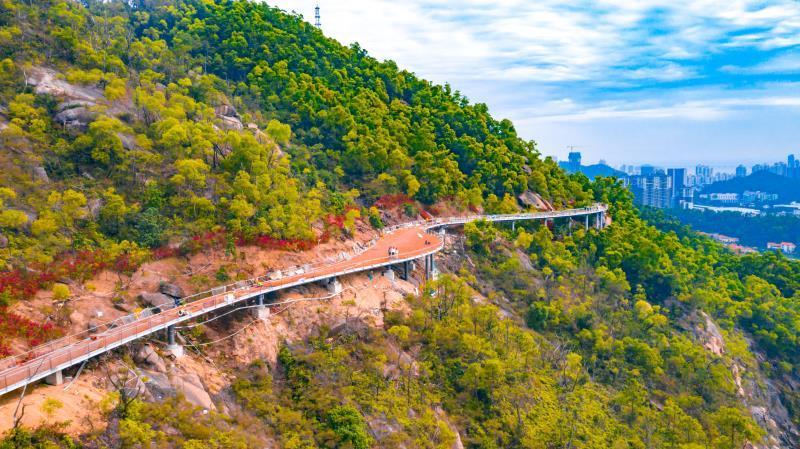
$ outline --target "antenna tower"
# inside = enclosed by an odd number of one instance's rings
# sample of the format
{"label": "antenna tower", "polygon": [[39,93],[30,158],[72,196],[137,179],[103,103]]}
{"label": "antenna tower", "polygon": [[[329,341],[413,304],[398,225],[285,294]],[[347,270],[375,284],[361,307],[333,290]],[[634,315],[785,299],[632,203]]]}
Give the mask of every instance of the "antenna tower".
{"label": "antenna tower", "polygon": [[315,26],[319,28],[321,28],[320,11],[320,7],[318,2],[315,8]]}

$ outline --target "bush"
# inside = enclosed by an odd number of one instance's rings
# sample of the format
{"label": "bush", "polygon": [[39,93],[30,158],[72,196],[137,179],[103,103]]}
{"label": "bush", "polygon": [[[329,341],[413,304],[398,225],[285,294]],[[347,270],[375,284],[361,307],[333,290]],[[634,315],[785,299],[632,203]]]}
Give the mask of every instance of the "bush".
{"label": "bush", "polygon": [[53,300],[58,301],[64,301],[69,298],[71,293],[69,288],[66,284],[58,283],[53,285],[52,291],[53,295]]}
{"label": "bush", "polygon": [[[330,410],[327,417],[328,425],[338,437],[341,443],[341,447],[351,447],[355,449],[369,449],[371,442],[371,438],[368,433],[366,423],[360,413],[353,406],[337,406]],[[347,446],[348,442],[351,446]]]}

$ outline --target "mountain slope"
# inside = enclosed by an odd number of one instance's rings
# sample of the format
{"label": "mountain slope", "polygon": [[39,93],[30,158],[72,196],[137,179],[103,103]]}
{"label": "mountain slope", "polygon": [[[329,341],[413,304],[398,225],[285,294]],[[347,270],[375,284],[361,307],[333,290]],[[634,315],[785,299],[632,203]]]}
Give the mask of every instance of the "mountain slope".
{"label": "mountain slope", "polygon": [[[137,308],[136,294],[170,281],[192,292],[261,272],[327,258],[371,240],[384,224],[470,211],[513,212],[522,209],[516,197],[530,190],[558,207],[600,201],[611,205],[612,224],[602,232],[561,220],[547,226],[518,223],[514,229],[480,222],[463,227],[439,260],[444,276],[425,284],[418,274],[408,283],[375,273],[344,279],[349,293],[333,300],[277,308],[269,321],[254,320],[243,311],[214,317],[180,331],[191,355],[172,361],[156,339],[120,350],[118,356],[86,365],[94,388],[109,394],[89,407],[43,400],[35,404],[48,419],[35,429],[13,428],[0,443],[5,447],[332,448],[647,448],[796,447],[799,398],[794,388],[800,356],[800,267],[775,254],[734,257],[706,239],[651,218],[663,231],[644,222],[633,207],[630,194],[615,181],[566,174],[517,135],[510,121],[493,119],[483,104],[471,104],[450,86],[435,86],[387,62],[376,61],[357,45],[345,48],[302,20],[258,2],[222,0],[41,1],[3,0],[0,15],[0,192],[1,330],[3,352],[17,352],[72,327],[90,327],[89,317]],[[68,430],[66,411],[84,407],[98,414],[80,431]],[[284,293],[294,298],[320,296],[312,287]]]}

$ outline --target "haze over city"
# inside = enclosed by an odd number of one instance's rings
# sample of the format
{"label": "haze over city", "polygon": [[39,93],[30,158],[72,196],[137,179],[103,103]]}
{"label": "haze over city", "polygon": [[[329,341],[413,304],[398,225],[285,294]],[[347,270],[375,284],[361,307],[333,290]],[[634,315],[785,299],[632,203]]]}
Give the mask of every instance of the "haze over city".
{"label": "haze over city", "polygon": [[[690,166],[698,162],[724,167],[780,160],[798,149],[800,54],[796,49],[800,41],[800,3],[792,1],[758,2],[744,0],[724,3],[680,1],[607,1],[566,5],[555,1],[534,2],[469,0],[460,2],[419,0],[400,2],[359,0],[346,2],[320,1],[322,26],[324,33],[345,43],[357,42],[377,59],[391,59],[434,83],[448,82],[474,102],[487,103],[494,115],[512,119],[522,137],[538,141],[541,152],[565,160],[571,144],[581,151],[587,161],[604,159],[613,165],[646,163]],[[275,0],[267,3],[312,19],[316,0]]]}

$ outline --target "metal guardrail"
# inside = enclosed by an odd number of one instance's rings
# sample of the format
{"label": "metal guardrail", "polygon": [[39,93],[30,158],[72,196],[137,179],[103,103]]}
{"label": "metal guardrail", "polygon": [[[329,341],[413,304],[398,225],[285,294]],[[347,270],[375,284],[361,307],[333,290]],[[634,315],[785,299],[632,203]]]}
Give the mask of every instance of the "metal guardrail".
{"label": "metal guardrail", "polygon": [[[370,246],[358,249],[353,253],[341,256],[335,261],[323,261],[272,272],[258,277],[220,286],[190,295],[181,299],[178,304],[153,307],[103,323],[95,328],[56,339],[19,354],[0,360],[0,395],[26,384],[142,337],[179,323],[232,304],[272,292],[353,273],[365,271],[412,260],[438,252],[443,248],[444,242],[396,257],[383,256],[355,262],[350,266],[349,262],[378,243],[374,239]],[[384,236],[400,229],[416,227],[426,230],[449,225],[457,225],[476,220],[503,221],[543,219],[604,213],[607,209],[606,205],[597,204],[590,207],[558,211],[515,214],[475,215],[409,222],[385,228],[382,232]],[[345,265],[339,270],[324,273],[338,264]]]}

